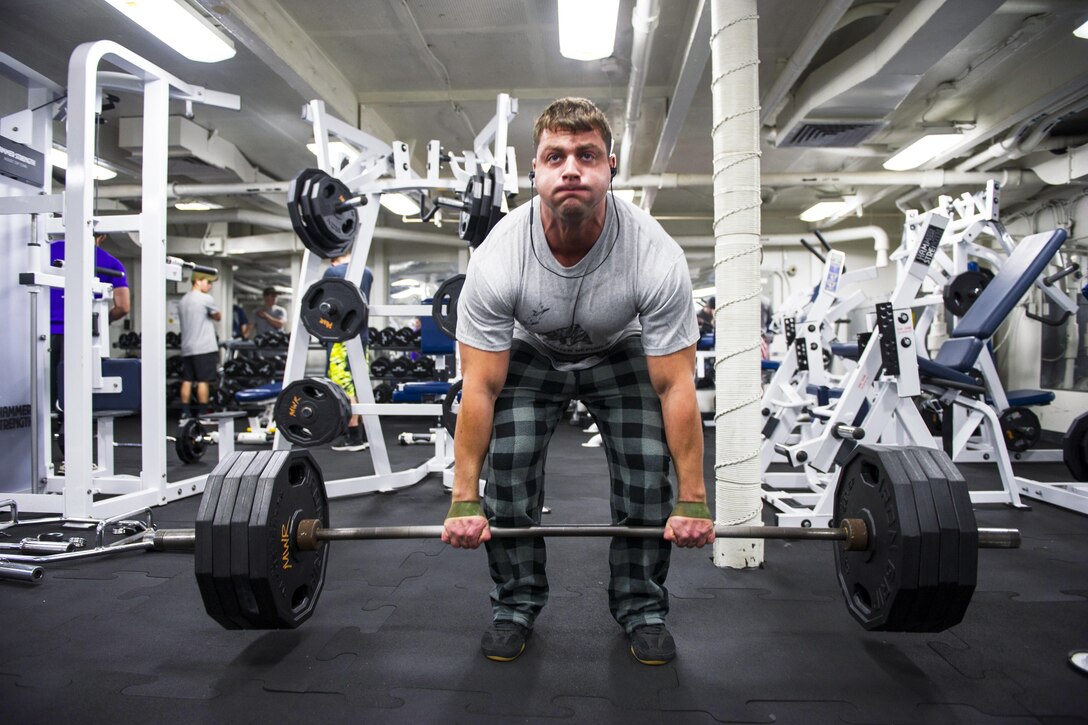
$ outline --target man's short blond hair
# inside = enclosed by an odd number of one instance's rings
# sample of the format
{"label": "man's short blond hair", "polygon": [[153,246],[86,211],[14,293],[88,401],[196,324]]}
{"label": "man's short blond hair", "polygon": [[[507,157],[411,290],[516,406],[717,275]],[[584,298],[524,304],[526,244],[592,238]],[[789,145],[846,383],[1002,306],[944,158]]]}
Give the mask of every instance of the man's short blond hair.
{"label": "man's short blond hair", "polygon": [[558,131],[570,133],[597,131],[602,136],[607,152],[612,153],[612,132],[607,119],[601,110],[590,100],[577,97],[565,97],[554,101],[541,113],[534,123],[532,136],[535,152],[544,131]]}

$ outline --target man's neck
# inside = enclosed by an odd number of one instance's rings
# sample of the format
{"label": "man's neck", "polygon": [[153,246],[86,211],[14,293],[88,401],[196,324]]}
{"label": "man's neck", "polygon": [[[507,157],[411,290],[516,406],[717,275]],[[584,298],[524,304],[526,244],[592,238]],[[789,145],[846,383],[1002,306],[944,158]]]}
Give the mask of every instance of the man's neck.
{"label": "man's neck", "polygon": [[565,220],[543,205],[541,209],[542,224],[548,246],[556,260],[566,268],[576,264],[588,254],[600,236],[605,224],[605,204],[602,203],[598,213],[589,218],[578,220]]}

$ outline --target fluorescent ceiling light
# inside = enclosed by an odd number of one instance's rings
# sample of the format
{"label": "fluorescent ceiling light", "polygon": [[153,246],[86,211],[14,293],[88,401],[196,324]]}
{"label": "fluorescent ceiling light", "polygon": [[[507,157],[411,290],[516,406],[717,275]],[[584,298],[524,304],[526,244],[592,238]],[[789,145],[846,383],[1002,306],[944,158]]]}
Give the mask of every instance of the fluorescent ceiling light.
{"label": "fluorescent ceiling light", "polygon": [[1088,21],[1087,21],[1074,30],[1074,35],[1079,38],[1088,39]]}
{"label": "fluorescent ceiling light", "polygon": [[197,200],[190,200],[188,201],[179,201],[174,204],[174,208],[180,211],[206,211],[224,208],[220,205],[209,202]]}
{"label": "fluorescent ceiling light", "polygon": [[[66,170],[68,169],[68,159],[66,151],[54,148],[51,151],[50,159],[52,166]],[[93,168],[93,179],[98,181],[114,179],[117,175],[115,171],[94,163]]]}
{"label": "fluorescent ceiling light", "polygon": [[415,296],[420,296],[421,290],[420,286],[413,286],[390,294],[390,299],[403,299]]}
{"label": "fluorescent ceiling light", "polygon": [[619,6],[619,0],[558,0],[558,17],[560,54],[567,58],[584,61],[595,60],[609,57],[613,52]]}
{"label": "fluorescent ceiling light", "polygon": [[852,209],[855,202],[846,200],[838,200],[836,201],[823,201],[817,203],[802,213],[799,218],[803,221],[810,222],[820,221]]}
{"label": "fluorescent ceiling light", "polygon": [[411,278],[403,278],[390,282],[390,286],[393,287],[421,286],[422,283],[418,280]]}
{"label": "fluorescent ceiling light", "polygon": [[697,299],[700,298],[708,297],[716,293],[716,287],[704,287],[704,288],[693,289],[693,297]]}
{"label": "fluorescent ceiling light", "polygon": [[418,203],[410,197],[401,193],[383,193],[380,198],[380,204],[388,210],[395,214],[402,216],[408,216],[417,215],[420,211],[420,207]]}
{"label": "fluorescent ceiling light", "polygon": [[633,203],[635,195],[635,189],[621,189],[619,190],[614,190],[615,196],[621,199],[630,203]]}
{"label": "fluorescent ceiling light", "polygon": [[894,171],[912,170],[939,156],[959,143],[964,137],[959,133],[940,133],[938,134],[928,134],[906,147],[890,158],[883,164],[883,168]]}
{"label": "fluorescent ceiling light", "polygon": [[[335,140],[328,143],[330,160],[334,167],[339,167],[342,160],[354,161],[359,155],[359,151],[343,141]],[[319,147],[316,142],[307,143],[307,149],[317,157]]]}
{"label": "fluorescent ceiling light", "polygon": [[216,27],[183,0],[104,0],[110,5],[188,59],[200,62],[219,62],[233,57],[236,52],[232,42]]}

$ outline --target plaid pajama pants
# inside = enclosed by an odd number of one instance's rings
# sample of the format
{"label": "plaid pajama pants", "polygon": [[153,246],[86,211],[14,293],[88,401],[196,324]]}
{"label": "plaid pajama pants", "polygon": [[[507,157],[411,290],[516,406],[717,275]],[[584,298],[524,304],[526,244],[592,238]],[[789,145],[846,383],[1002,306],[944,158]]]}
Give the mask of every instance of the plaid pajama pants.
{"label": "plaid pajama pants", "polygon": [[[549,361],[524,342],[513,341],[507,380],[495,406],[493,435],[488,456],[489,473],[483,502],[491,524],[500,528],[539,525],[544,499],[544,473],[547,445],[571,398],[583,401],[597,423],[603,439],[609,467],[612,522],[619,525],[662,526],[672,510],[674,497],[669,477],[670,464],[659,400],[651,385],[640,336],[622,341],[606,358],[590,369],[567,372],[554,370]],[[664,540],[616,537],[611,540],[609,601],[612,615],[627,632],[645,624],[663,623],[669,608],[665,584],[672,546]],[[547,600],[546,549],[543,537],[490,540],[486,545],[493,586],[491,594],[494,620],[509,619],[530,627]]]}

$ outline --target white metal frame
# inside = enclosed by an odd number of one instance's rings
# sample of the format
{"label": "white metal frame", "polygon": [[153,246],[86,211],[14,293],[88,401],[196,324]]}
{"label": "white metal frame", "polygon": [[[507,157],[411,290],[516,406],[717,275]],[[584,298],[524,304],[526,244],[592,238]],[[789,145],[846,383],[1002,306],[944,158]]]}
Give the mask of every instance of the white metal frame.
{"label": "white metal frame", "polygon": [[[322,101],[313,100],[303,108],[303,117],[313,123],[318,167],[327,173],[334,174],[329,154],[329,141],[336,137],[360,149],[362,153],[337,174],[352,192],[367,199],[358,209],[359,224],[346,277],[358,285],[362,280],[375,229],[382,193],[449,189],[461,193],[477,169],[495,165],[504,172],[504,190],[517,191],[516,163],[512,147],[507,146],[507,125],[517,113],[517,101],[506,94],[498,94],[495,116],[474,140],[474,149],[448,161],[454,179],[440,178],[440,142],[429,141],[427,177],[421,178],[410,169],[407,145],[396,140],[390,145],[329,115]],[[360,414],[367,435],[374,474],[325,482],[330,499],[377,491],[387,491],[415,484],[431,473],[442,473],[445,486],[452,485],[453,440],[441,426],[433,429],[434,455],[419,466],[399,471],[392,471],[381,425],[381,415],[440,417],[442,404],[414,403],[376,403],[361,338],[357,337],[345,343],[359,403],[352,405],[352,414]],[[293,315],[283,386],[303,378],[309,337],[296,305]],[[431,316],[430,305],[370,305],[370,317],[411,316]],[[307,249],[303,254],[299,297],[322,276],[322,259]],[[292,446],[277,429],[273,446],[277,450],[286,450]]]}
{"label": "white metal frame", "polygon": [[[106,519],[203,492],[205,475],[169,483],[166,475],[165,364],[165,302],[167,278],[180,279],[180,268],[166,260],[167,130],[170,99],[234,109],[241,107],[238,96],[209,90],[183,81],[112,41],[97,41],[77,46],[69,61],[67,113],[68,166],[64,193],[37,198],[33,210],[15,205],[0,206],[0,213],[45,213],[63,210],[63,220],[53,219],[44,224],[48,231],[64,231],[66,242],[64,274],[46,274],[44,268],[31,269],[35,284],[44,287],[62,286],[66,289],[64,309],[65,320],[90,320],[94,291],[109,292],[109,286],[94,282],[94,235],[101,232],[132,231],[139,233],[143,274],[140,305],[143,339],[154,342],[141,347],[142,463],[139,477],[114,475],[111,466],[94,471],[92,396],[95,391],[116,391],[118,381],[102,378],[101,350],[96,350],[88,325],[69,324],[64,337],[65,441],[65,474],[47,476],[43,492],[16,493],[9,496],[22,511],[62,514],[66,519]],[[96,113],[101,99],[101,89],[122,82],[128,90],[143,91],[144,130],[141,213],[95,218],[93,168]],[[107,464],[112,458],[112,419],[99,418],[99,453],[109,441]],[[48,426],[47,392],[36,391],[35,398]],[[47,444],[38,451],[40,470],[52,469]],[[98,71],[104,61],[121,69],[124,73]]]}

